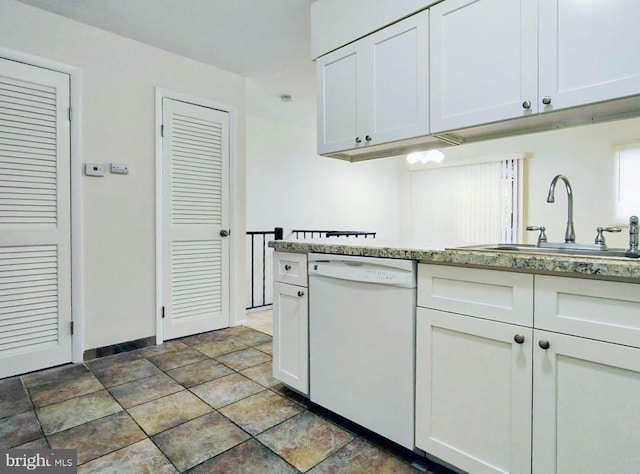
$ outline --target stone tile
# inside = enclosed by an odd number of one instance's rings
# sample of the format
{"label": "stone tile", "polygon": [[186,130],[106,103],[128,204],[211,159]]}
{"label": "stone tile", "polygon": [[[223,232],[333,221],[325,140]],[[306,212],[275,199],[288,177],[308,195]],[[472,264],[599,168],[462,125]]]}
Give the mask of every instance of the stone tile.
{"label": "stone tile", "polygon": [[271,360],[271,357],[253,348],[249,348],[231,353],[222,356],[216,357],[218,361],[237,371],[245,369]]}
{"label": "stone tile", "polygon": [[[98,380],[87,368],[82,365],[77,365],[73,371],[69,371],[63,377],[37,385],[29,387],[28,391],[35,407],[41,407],[102,390],[105,388]],[[69,375],[73,372],[73,377]]]}
{"label": "stone tile", "polygon": [[299,472],[257,441],[251,439],[226,452],[215,457],[194,468],[189,472],[193,474],[225,473],[242,474],[254,474],[258,473],[281,474],[294,474]]}
{"label": "stone tile", "polygon": [[102,371],[114,366],[119,366],[132,361],[144,359],[144,357],[136,351],[131,351],[117,354],[88,361],[84,363],[94,374],[98,371]]}
{"label": "stone tile", "polygon": [[306,411],[259,435],[257,439],[298,469],[305,472],[335,452],[354,439],[353,435],[312,413]]}
{"label": "stone tile", "polygon": [[230,404],[254,394],[263,390],[265,388],[254,382],[239,374],[232,374],[206,383],[192,388],[190,390],[216,409]]}
{"label": "stone tile", "polygon": [[161,370],[147,360],[138,355],[137,358],[129,359],[124,358],[118,359],[122,355],[117,355],[108,358],[113,360],[110,362],[101,362],[102,359],[87,364],[91,370],[102,383],[104,386],[109,387],[126,383],[135,380],[159,374]]}
{"label": "stone tile", "polygon": [[77,449],[77,465],[82,464],[147,438],[144,433],[126,412],[121,412],[77,426],[68,430],[53,434],[48,438],[52,449]]}
{"label": "stone tile", "polygon": [[132,408],[128,410],[130,414],[134,419],[144,430],[149,435],[155,434],[177,425],[201,416],[213,410],[208,405],[188,391],[182,391]]}
{"label": "stone tile", "polygon": [[208,343],[213,342],[217,342],[227,340],[231,338],[232,336],[228,334],[216,331],[209,332],[198,334],[180,339],[180,342],[188,346],[194,346]]}
{"label": "stone tile", "polygon": [[238,425],[246,431],[253,435],[260,433],[303,411],[303,407],[284,398],[271,391],[266,390],[256,394],[220,409],[221,413]]}
{"label": "stone tile", "polygon": [[109,390],[113,396],[124,408],[128,408],[184,390],[182,386],[163,373],[142,379],[137,380],[124,384],[112,387]]}
{"label": "stone tile", "polygon": [[253,346],[273,341],[270,335],[254,330],[248,331],[233,337],[233,340],[240,342],[249,346]]}
{"label": "stone tile", "polygon": [[154,444],[151,440],[147,439],[139,442],[89,462],[79,467],[78,474],[94,474],[98,473],[105,474],[142,473],[165,474],[170,474],[178,472]]}
{"label": "stone tile", "polygon": [[209,357],[213,358],[236,351],[247,348],[247,346],[239,342],[232,339],[225,340],[213,341],[194,346],[194,348]]}
{"label": "stone tile", "polygon": [[308,398],[291,389],[284,384],[280,383],[276,385],[269,388],[274,391],[290,400],[303,406],[307,408],[309,407],[310,403]]}
{"label": "stone tile", "polygon": [[318,465],[309,471],[309,473],[318,474],[332,474],[338,472],[346,474],[358,474],[367,472],[384,474],[387,473],[408,474],[421,472],[407,463],[358,438],[353,441],[326,459]]}
{"label": "stone tile", "polygon": [[52,382],[57,382],[62,383],[66,381],[70,381],[83,374],[87,371],[86,367],[82,364],[68,364],[23,375],[21,377],[26,387],[28,388]]}
{"label": "stone tile", "polygon": [[247,332],[253,331],[249,328],[244,326],[235,326],[227,328],[216,331],[218,334],[223,335],[232,336],[234,337]]}
{"label": "stone tile", "polygon": [[241,371],[240,373],[263,386],[268,388],[273,387],[281,383],[281,382],[274,378],[272,374],[273,370],[271,361],[258,365]]}
{"label": "stone tile", "polygon": [[36,439],[36,440],[25,443],[14,448],[12,449],[49,449],[50,447],[47,441],[44,437]]}
{"label": "stone tile", "polygon": [[0,420],[0,449],[10,448],[24,444],[42,437],[42,430],[34,412],[28,411],[23,413],[17,414]]}
{"label": "stone tile", "polygon": [[271,342],[266,342],[268,343],[261,344],[253,347],[256,349],[272,356],[273,354],[273,343]]}
{"label": "stone tile", "polygon": [[202,462],[250,438],[250,436],[218,413],[213,412],[161,433],[152,438],[155,443],[181,472]]}
{"label": "stone tile", "polygon": [[152,357],[148,359],[155,365],[164,371],[187,365],[206,359],[208,357],[195,349],[188,348],[178,351],[170,352]]}
{"label": "stone tile", "polygon": [[36,411],[44,432],[47,436],[57,432],[65,430],[84,423],[98,419],[117,412],[122,411],[122,407],[112,398],[106,390],[93,393],[54,404],[39,408]]}
{"label": "stone tile", "polygon": [[212,360],[208,359],[196,363],[168,371],[167,374],[184,386],[188,388],[205,383],[206,382],[233,373],[233,371],[224,365]]}
{"label": "stone tile", "polygon": [[32,409],[32,405],[27,392],[20,378],[19,377],[7,378],[9,379],[0,380],[0,419],[4,418],[28,411]]}
{"label": "stone tile", "polygon": [[182,350],[188,347],[187,345],[180,341],[176,340],[171,340],[162,344],[156,345],[152,345],[139,349],[135,351],[137,354],[147,358],[176,351]]}

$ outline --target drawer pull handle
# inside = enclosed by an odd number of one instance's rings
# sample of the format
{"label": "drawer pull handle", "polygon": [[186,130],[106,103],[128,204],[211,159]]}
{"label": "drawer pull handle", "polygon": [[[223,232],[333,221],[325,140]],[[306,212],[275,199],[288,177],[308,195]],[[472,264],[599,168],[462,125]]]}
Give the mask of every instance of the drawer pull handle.
{"label": "drawer pull handle", "polygon": [[525,342],[525,338],[524,336],[520,334],[516,334],[514,337],[514,341],[518,344],[522,344]]}
{"label": "drawer pull handle", "polygon": [[538,344],[541,349],[546,350],[550,348],[550,344],[548,340],[540,340]]}
{"label": "drawer pull handle", "polygon": [[285,271],[287,271],[291,270],[291,265],[285,264],[284,267]]}
{"label": "drawer pull handle", "polygon": [[298,291],[297,295],[300,297],[304,296],[304,292],[302,291]]}

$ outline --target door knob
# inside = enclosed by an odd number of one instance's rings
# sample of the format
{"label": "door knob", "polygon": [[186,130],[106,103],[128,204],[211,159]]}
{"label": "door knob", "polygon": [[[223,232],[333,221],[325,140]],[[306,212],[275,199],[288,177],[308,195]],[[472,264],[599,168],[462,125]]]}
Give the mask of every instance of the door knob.
{"label": "door knob", "polygon": [[550,344],[548,340],[540,340],[538,344],[541,349],[546,350],[550,348]]}
{"label": "door knob", "polygon": [[219,234],[220,234],[221,237],[226,237],[230,235],[230,231],[226,229],[222,229]]}
{"label": "door knob", "polygon": [[523,335],[517,334],[514,337],[514,341],[518,344],[523,344],[525,340],[525,338]]}

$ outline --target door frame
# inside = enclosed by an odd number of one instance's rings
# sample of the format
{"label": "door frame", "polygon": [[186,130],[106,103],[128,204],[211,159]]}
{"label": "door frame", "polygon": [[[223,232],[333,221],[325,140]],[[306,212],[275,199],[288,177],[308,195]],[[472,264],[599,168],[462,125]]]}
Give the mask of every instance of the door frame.
{"label": "door frame", "polygon": [[83,303],[82,256],[82,134],[82,89],[83,77],[81,68],[8,48],[0,47],[0,58],[6,59],[70,75],[70,105],[72,109],[72,118],[70,126],[70,174],[71,226],[70,230],[71,258],[71,319],[73,323],[71,362],[76,363],[83,363],[84,347]]}
{"label": "door frame", "polygon": [[161,134],[162,118],[162,99],[166,98],[218,110],[229,114],[229,194],[228,198],[229,206],[229,223],[232,233],[229,244],[229,297],[228,306],[229,326],[235,325],[239,322],[236,317],[238,294],[238,286],[231,283],[237,281],[239,269],[239,247],[237,234],[242,227],[238,217],[236,195],[238,179],[237,140],[237,110],[234,106],[174,91],[156,87],[155,92],[155,208],[155,252],[156,306],[155,310],[156,318],[156,344],[162,344],[164,340],[162,310],[164,298],[163,279],[163,201],[162,197],[163,171],[162,138]]}

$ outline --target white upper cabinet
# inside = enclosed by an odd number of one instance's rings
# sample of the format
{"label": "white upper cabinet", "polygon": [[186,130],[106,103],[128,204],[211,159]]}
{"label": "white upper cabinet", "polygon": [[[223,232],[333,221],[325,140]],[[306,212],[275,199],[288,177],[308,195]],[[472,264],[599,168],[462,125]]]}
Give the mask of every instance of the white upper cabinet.
{"label": "white upper cabinet", "polygon": [[428,134],[428,10],[418,14],[318,59],[317,63],[318,95],[318,152],[322,154],[374,145]]}
{"label": "white upper cabinet", "polygon": [[531,115],[538,112],[537,0],[448,0],[432,7],[430,24],[431,86],[431,133]]}
{"label": "white upper cabinet", "polygon": [[[640,7],[637,0],[618,0],[596,1],[574,0],[540,0],[540,95],[540,111],[545,112],[634,95],[640,93]],[[547,98],[548,105],[541,104]]]}
{"label": "white upper cabinet", "polygon": [[347,149],[357,147],[356,138],[358,131],[358,96],[364,85],[360,79],[359,67],[362,61],[356,45],[351,45],[319,59],[317,63],[318,95],[318,153]]}

